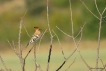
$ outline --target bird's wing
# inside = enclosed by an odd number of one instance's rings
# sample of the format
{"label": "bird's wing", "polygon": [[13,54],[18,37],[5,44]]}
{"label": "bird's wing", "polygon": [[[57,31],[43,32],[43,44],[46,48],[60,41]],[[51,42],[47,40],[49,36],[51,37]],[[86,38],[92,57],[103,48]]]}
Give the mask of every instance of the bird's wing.
{"label": "bird's wing", "polygon": [[37,41],[38,40],[40,36],[38,35],[33,35],[33,36],[28,43],[26,47],[32,43]]}

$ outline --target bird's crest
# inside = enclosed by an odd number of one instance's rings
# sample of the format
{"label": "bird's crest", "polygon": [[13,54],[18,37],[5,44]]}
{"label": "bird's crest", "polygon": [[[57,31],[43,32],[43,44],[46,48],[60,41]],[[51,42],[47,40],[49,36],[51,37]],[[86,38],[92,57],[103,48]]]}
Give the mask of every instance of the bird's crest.
{"label": "bird's crest", "polygon": [[34,27],[36,31],[36,29],[42,30],[38,27]]}

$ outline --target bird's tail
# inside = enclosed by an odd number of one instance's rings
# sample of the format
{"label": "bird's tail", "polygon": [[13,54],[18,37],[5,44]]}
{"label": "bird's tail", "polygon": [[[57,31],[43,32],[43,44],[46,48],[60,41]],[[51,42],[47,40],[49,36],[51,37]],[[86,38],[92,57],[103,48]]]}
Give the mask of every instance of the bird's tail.
{"label": "bird's tail", "polygon": [[28,47],[29,43],[26,45],[26,49]]}

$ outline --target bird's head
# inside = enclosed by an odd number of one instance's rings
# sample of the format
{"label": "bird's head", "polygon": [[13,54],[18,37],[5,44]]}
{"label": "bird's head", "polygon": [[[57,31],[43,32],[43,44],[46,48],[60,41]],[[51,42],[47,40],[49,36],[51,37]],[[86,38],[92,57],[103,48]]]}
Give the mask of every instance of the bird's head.
{"label": "bird's head", "polygon": [[34,27],[35,29],[36,30],[40,30],[38,31],[42,30],[38,27]]}

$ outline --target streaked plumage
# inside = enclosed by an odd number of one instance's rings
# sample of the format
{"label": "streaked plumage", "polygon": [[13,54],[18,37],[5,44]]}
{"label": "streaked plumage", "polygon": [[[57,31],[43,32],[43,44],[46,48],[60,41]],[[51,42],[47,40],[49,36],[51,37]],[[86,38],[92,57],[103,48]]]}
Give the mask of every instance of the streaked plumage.
{"label": "streaked plumage", "polygon": [[37,40],[41,37],[41,33],[40,30],[42,30],[37,27],[33,27],[35,28],[35,32],[32,37],[28,43],[26,47],[32,43],[37,42]]}

